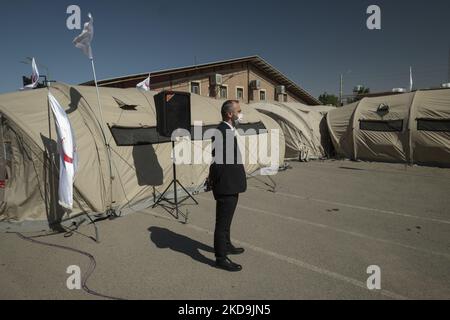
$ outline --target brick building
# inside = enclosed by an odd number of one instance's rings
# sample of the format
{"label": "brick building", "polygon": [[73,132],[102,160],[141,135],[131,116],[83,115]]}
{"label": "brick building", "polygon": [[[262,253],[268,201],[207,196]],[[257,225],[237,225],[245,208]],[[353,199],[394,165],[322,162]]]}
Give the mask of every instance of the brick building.
{"label": "brick building", "polygon": [[[264,60],[258,56],[252,56],[243,58],[216,62],[149,73],[151,77],[151,89],[155,91],[172,90],[192,93],[218,99],[234,99],[249,103],[264,101],[271,102],[298,102],[310,105],[320,105],[319,101]],[[98,81],[99,86],[122,88],[132,88],[148,77],[148,73],[145,73]],[[93,80],[81,85],[94,85]]]}

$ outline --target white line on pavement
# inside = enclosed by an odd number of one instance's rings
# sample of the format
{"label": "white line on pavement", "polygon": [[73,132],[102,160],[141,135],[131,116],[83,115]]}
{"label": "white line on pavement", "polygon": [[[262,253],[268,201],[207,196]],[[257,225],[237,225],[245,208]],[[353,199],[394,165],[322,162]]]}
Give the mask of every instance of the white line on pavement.
{"label": "white line on pavement", "polygon": [[[286,197],[309,201],[334,205],[344,207],[363,210],[368,211],[378,212],[379,213],[392,215],[410,218],[446,224],[450,224],[450,221],[423,217],[416,216],[398,212],[373,208],[343,203],[325,200],[321,199],[317,199],[293,194],[280,192],[273,193],[275,194]],[[261,190],[257,188],[249,187],[249,189],[256,190]]]}
{"label": "white line on pavement", "polygon": [[[405,248],[429,254],[437,255],[447,257],[445,258],[450,258],[449,254],[433,251],[428,250],[388,240],[378,238],[366,235],[361,233],[355,232],[333,227],[327,225],[316,223],[301,219],[282,215],[264,210],[257,209],[248,207],[247,206],[239,205],[239,207],[245,210],[263,214],[287,220],[309,225],[320,228],[332,230],[336,232],[343,233],[357,237],[398,246]],[[213,202],[214,200],[203,197],[196,197],[200,199]]]}
{"label": "white line on pavement", "polygon": [[[367,284],[361,281],[327,270],[302,261],[297,259],[282,255],[275,252],[264,249],[245,242],[234,239],[232,239],[235,243],[239,245],[247,248],[254,251],[271,257],[276,259],[296,266],[319,274],[324,275],[330,278],[348,283],[363,289],[368,290]],[[407,300],[408,298],[385,289],[374,292],[375,293],[379,293],[384,296],[392,299],[403,300]],[[213,232],[197,226],[190,224],[185,225],[185,226],[196,231],[213,235]],[[166,219],[167,217],[164,216],[152,211],[148,211],[154,216]]]}

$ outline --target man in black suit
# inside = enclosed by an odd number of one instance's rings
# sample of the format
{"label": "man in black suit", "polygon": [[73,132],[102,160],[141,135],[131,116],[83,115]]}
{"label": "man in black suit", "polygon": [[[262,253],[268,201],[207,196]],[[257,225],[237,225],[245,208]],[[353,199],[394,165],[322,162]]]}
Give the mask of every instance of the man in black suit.
{"label": "man in black suit", "polygon": [[217,202],[216,209],[216,222],[214,240],[214,244],[216,259],[216,267],[233,272],[237,272],[242,270],[242,266],[231,261],[227,255],[235,255],[244,253],[244,249],[235,247],[231,242],[230,229],[239,198],[239,194],[245,192],[247,188],[247,183],[246,174],[236,136],[236,125],[241,121],[243,117],[240,105],[238,101],[231,100],[224,103],[221,110],[223,122],[219,125],[213,138],[213,162],[210,169],[209,183]]}

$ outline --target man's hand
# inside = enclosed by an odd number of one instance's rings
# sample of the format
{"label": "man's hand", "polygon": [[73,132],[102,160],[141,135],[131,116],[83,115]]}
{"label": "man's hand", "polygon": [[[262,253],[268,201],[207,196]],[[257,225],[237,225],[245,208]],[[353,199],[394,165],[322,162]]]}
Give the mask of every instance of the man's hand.
{"label": "man's hand", "polygon": [[209,192],[212,191],[213,186],[212,181],[210,177],[208,177],[205,182],[204,189],[205,187],[205,192]]}

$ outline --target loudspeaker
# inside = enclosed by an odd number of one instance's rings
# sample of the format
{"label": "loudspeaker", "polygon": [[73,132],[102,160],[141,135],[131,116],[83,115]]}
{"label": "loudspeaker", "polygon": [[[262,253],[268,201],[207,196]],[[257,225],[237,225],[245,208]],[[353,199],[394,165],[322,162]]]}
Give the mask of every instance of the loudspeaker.
{"label": "loudspeaker", "polygon": [[180,129],[184,129],[190,132],[191,130],[191,97],[190,93],[168,91],[164,91],[154,96],[157,116],[157,130],[159,134],[164,137],[171,137],[174,131]]}

